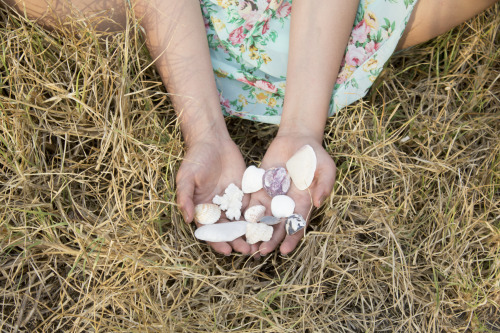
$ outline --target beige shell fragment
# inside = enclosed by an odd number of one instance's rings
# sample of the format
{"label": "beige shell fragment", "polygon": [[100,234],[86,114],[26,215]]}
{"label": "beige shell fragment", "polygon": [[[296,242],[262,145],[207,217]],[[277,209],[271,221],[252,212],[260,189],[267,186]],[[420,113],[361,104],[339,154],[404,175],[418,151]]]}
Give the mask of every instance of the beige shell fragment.
{"label": "beige shell fragment", "polygon": [[317,165],[317,160],[316,155],[313,148],[309,145],[306,145],[301,148],[287,161],[286,166],[288,172],[295,186],[300,190],[304,190],[308,188],[312,183],[316,169]]}
{"label": "beige shell fragment", "polygon": [[247,243],[252,244],[263,241],[268,241],[271,239],[274,229],[274,228],[268,225],[260,223],[248,223],[246,227],[246,231],[245,235]]}
{"label": "beige shell fragment", "polygon": [[255,223],[263,217],[265,216],[265,213],[266,207],[262,205],[255,205],[250,207],[245,211],[244,216],[245,220],[249,222]]}
{"label": "beige shell fragment", "polygon": [[206,204],[200,204],[195,207],[195,212],[194,217],[195,221],[201,224],[212,224],[216,222],[220,219],[221,214],[221,210],[218,205],[214,204],[204,203]]}

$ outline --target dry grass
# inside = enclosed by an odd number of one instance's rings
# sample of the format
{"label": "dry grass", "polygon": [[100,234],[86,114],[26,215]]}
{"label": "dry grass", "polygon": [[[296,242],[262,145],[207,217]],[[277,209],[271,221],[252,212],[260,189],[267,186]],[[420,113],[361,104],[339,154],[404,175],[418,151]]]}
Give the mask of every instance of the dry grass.
{"label": "dry grass", "polygon": [[[285,258],[276,252],[258,262],[240,255],[221,257],[193,238],[193,227],[183,223],[174,203],[174,176],[184,152],[174,114],[142,42],[134,33],[98,38],[83,24],[53,35],[16,16],[1,12],[0,52],[0,332],[161,332],[251,331],[260,332],[500,332],[500,92],[499,39],[500,5],[436,40],[396,56],[374,88],[370,96],[333,117],[326,130],[325,145],[337,163],[339,172],[334,194],[315,216],[307,236],[293,254]],[[232,134],[249,162],[261,159],[277,128],[228,118]]]}

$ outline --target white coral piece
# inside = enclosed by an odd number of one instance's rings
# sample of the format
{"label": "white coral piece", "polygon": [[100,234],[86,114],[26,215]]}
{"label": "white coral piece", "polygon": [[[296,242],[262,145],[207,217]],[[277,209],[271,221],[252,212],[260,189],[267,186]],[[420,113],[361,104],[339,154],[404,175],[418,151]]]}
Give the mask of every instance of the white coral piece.
{"label": "white coral piece", "polygon": [[268,241],[271,239],[274,229],[274,228],[268,225],[261,223],[248,223],[246,226],[246,235],[245,233],[247,243],[252,244],[262,241]]}
{"label": "white coral piece", "polygon": [[226,217],[229,219],[236,220],[240,218],[241,216],[242,201],[244,194],[235,184],[231,183],[225,190],[225,194],[222,196],[217,195],[213,198],[212,202],[220,206],[221,210],[226,211]]}

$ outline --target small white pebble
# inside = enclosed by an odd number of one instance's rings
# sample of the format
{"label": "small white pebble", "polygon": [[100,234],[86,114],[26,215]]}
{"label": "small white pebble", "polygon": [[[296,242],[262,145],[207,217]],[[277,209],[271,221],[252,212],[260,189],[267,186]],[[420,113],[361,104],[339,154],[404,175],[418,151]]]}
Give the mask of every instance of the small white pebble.
{"label": "small white pebble", "polygon": [[410,138],[411,137],[407,136],[403,138],[399,141],[402,143],[404,143],[410,140]]}
{"label": "small white pebble", "polygon": [[271,202],[271,211],[273,216],[277,218],[282,218],[287,217],[293,214],[295,208],[295,204],[294,200],[290,197],[285,195],[280,195],[273,197],[273,198]]}

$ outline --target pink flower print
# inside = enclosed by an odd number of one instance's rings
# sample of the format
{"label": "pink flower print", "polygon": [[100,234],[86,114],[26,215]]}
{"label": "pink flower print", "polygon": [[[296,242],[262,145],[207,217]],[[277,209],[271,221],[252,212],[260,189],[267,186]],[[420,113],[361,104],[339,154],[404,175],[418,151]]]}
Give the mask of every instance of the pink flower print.
{"label": "pink flower print", "polygon": [[247,14],[241,16],[245,21],[245,23],[244,28],[248,31],[250,31],[261,16],[257,11],[253,11]]}
{"label": "pink flower print", "polygon": [[230,112],[231,108],[231,106],[229,100],[225,98],[220,94],[219,93],[220,102],[223,107],[225,107],[225,108],[227,112]]}
{"label": "pink flower print", "polygon": [[261,89],[272,93],[276,93],[278,88],[269,82],[262,80],[257,80],[254,84],[254,86]]}
{"label": "pink flower print", "polygon": [[371,56],[373,54],[378,50],[380,46],[379,43],[375,43],[374,41],[370,41],[365,45],[365,49],[367,56]]}
{"label": "pink flower print", "polygon": [[278,18],[282,18],[286,17],[291,14],[291,4],[285,0],[284,0],[281,5],[276,11],[276,15]]}
{"label": "pink flower print", "polygon": [[244,39],[246,35],[246,34],[243,33],[243,26],[241,26],[236,29],[232,31],[229,35],[229,41],[234,45],[241,44]]}
{"label": "pink flower print", "polygon": [[237,78],[237,81],[239,81],[246,84],[251,85],[253,85],[253,83],[249,81],[244,77],[240,77],[242,78]]}
{"label": "pink flower print", "polygon": [[344,57],[342,59],[340,66],[341,70],[345,65],[346,61],[345,60],[345,54]]}
{"label": "pink flower print", "polygon": [[245,1],[240,1],[239,4],[238,9],[240,16],[247,14],[252,11],[256,11],[257,9],[257,8],[256,4],[252,1],[247,1],[243,0]]}
{"label": "pink flower print", "polygon": [[351,66],[347,65],[348,66],[343,67],[337,78],[336,84],[341,84],[348,80],[353,73],[355,68]]}
{"label": "pink flower print", "polygon": [[348,46],[347,51],[346,57],[345,57],[347,65],[354,66],[356,67],[360,65],[367,59],[367,55],[365,49],[361,47],[357,47],[352,44]]}
{"label": "pink flower print", "polygon": [[346,81],[347,77],[347,75],[346,71],[342,71],[339,75],[336,81],[337,84],[342,84]]}
{"label": "pink flower print", "polygon": [[364,19],[360,22],[359,22],[353,30],[351,35],[352,39],[352,43],[361,42],[359,43],[364,43],[366,40],[370,31],[370,28],[366,23]]}
{"label": "pink flower print", "polygon": [[268,30],[269,32],[270,27],[269,26],[269,20],[266,20],[262,28],[262,35],[264,35]]}
{"label": "pink flower print", "polygon": [[203,17],[204,24],[205,26],[205,30],[208,31],[209,31],[210,27],[209,20],[205,17]]}
{"label": "pink flower print", "polygon": [[267,0],[270,9],[275,10],[279,7],[281,1],[279,0]]}
{"label": "pink flower print", "polygon": [[[202,6],[201,9],[204,16],[207,15],[208,15],[208,8],[207,10],[206,6]],[[203,0],[198,1],[201,3],[199,4],[203,4]]]}

